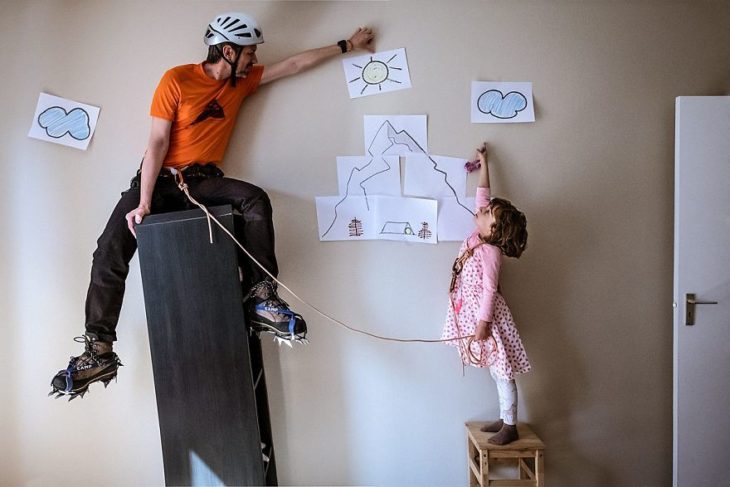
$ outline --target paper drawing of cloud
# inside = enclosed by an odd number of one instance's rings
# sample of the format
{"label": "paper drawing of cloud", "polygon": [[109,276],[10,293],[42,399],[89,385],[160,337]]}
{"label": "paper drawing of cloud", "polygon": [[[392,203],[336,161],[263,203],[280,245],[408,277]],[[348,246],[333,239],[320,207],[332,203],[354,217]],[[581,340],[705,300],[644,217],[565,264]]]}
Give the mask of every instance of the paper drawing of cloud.
{"label": "paper drawing of cloud", "polygon": [[497,118],[504,119],[508,119],[516,117],[518,113],[527,107],[527,98],[521,93],[512,91],[504,95],[498,90],[489,90],[479,96],[477,103],[477,107],[482,113],[489,114]]}
{"label": "paper drawing of cloud", "polygon": [[38,117],[38,124],[44,128],[49,137],[60,138],[67,134],[71,135],[74,139],[81,140],[87,139],[91,133],[91,129],[89,123],[89,116],[87,112],[80,108],[75,108],[67,113],[62,107],[54,106],[43,111]]}

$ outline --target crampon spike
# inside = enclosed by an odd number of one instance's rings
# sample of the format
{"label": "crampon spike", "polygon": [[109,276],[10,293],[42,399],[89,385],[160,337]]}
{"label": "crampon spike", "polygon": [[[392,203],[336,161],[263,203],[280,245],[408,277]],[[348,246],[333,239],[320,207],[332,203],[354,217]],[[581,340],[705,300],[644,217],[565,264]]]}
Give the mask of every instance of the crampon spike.
{"label": "crampon spike", "polygon": [[280,346],[284,343],[285,344],[292,348],[294,343],[298,343],[304,345],[309,343],[307,339],[302,337],[297,336],[289,337],[285,338],[280,336],[275,335],[273,338],[276,343]]}

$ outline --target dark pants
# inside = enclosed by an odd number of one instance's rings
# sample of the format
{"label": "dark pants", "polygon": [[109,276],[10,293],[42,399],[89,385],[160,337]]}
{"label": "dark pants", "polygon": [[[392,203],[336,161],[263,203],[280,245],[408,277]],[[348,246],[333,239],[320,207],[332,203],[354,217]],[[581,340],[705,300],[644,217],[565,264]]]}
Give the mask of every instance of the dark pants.
{"label": "dark pants", "polygon": [[[137,248],[137,241],[128,228],[125,216],[139,205],[140,194],[138,174],[131,182],[130,188],[122,194],[102,234],[97,241],[97,248],[93,255],[90,284],[86,301],[86,335],[104,341],[116,341],[116,328],[123,299],[130,262]],[[236,237],[249,252],[274,276],[278,275],[278,268],[274,252],[274,232],[270,200],[262,189],[246,182],[225,177],[217,168],[211,166],[202,171],[190,171],[194,176],[186,175],[185,180],[193,197],[206,206],[229,204],[242,215],[243,225],[236,225]],[[177,186],[172,176],[163,170],[155,185],[151,208],[152,214],[195,208]],[[264,280],[268,276],[247,257],[242,262],[245,279],[248,285]]]}

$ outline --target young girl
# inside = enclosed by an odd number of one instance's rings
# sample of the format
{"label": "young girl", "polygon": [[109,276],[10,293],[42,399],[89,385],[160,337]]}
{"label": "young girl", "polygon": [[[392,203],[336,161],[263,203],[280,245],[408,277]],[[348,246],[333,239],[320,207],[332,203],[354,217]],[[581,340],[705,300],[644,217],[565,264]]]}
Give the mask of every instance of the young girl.
{"label": "young girl", "polygon": [[[509,309],[499,290],[499,277],[502,255],[518,258],[525,249],[527,240],[526,219],[523,213],[518,210],[507,200],[490,197],[487,147],[485,142],[477,151],[481,165],[476,200],[475,231],[463,242],[454,265],[450,293],[450,302],[442,337],[448,345],[457,346],[463,364],[478,367],[489,367],[491,375],[497,385],[500,407],[500,420],[484,427],[481,431],[496,432],[488,441],[494,444],[502,445],[517,440],[517,392],[514,376],[530,370],[530,365]],[[473,338],[453,339],[473,336]]]}

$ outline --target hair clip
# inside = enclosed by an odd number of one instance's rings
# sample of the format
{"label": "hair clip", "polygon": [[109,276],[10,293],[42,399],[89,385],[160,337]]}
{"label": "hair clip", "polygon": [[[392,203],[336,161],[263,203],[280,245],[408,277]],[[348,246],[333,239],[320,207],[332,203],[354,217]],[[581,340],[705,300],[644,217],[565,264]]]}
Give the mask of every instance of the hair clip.
{"label": "hair clip", "polygon": [[474,161],[469,161],[465,163],[465,168],[468,173],[470,173],[480,168],[481,164],[479,160],[472,160]]}

